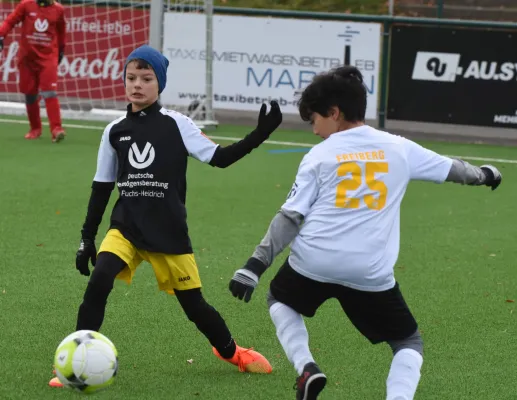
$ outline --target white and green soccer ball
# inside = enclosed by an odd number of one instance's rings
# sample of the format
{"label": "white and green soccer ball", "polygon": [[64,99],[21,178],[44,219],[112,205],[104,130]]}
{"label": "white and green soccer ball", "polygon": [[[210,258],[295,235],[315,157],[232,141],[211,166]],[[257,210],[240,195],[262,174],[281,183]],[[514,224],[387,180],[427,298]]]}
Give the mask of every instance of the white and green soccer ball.
{"label": "white and green soccer ball", "polygon": [[92,393],[106,388],[112,384],[116,376],[118,369],[118,355],[117,350],[113,343],[105,336],[95,331],[81,330],[73,333],[68,336],[58,345],[54,359],[54,365],[57,376],[64,386],[85,393]]}

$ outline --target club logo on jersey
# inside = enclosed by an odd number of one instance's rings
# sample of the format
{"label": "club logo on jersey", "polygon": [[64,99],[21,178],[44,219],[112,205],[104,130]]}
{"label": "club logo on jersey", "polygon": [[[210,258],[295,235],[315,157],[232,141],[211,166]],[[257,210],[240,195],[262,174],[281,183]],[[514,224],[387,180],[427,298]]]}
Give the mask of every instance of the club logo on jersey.
{"label": "club logo on jersey", "polygon": [[137,169],[144,169],[150,166],[153,162],[155,158],[155,151],[152,145],[148,142],[147,142],[142,152],[136,143],[132,144],[129,150],[129,161],[132,166]]}
{"label": "club logo on jersey", "polygon": [[289,199],[296,195],[298,186],[296,182],[295,182],[292,187],[289,193],[288,194],[287,199]]}
{"label": "club logo on jersey", "polygon": [[37,18],[34,24],[34,26],[35,30],[41,33],[46,32],[49,27],[49,23],[48,23],[47,19],[39,20],[41,19]]}

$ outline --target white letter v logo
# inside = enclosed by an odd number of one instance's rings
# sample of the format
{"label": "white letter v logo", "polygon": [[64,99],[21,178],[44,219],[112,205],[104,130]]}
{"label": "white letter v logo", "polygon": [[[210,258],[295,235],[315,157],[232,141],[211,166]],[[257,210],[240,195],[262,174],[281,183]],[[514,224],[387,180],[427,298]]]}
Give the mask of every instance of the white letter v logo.
{"label": "white letter v logo", "polygon": [[134,152],[136,158],[139,163],[143,163],[147,157],[150,149],[152,145],[148,142],[147,142],[145,147],[141,154],[136,143],[133,143],[132,146],[131,146]]}
{"label": "white letter v logo", "polygon": [[155,151],[151,144],[148,141],[145,146],[143,151],[141,153],[137,144],[133,143],[129,151],[129,162],[133,167],[138,169],[142,169],[146,168],[151,165],[154,160],[155,156]]}

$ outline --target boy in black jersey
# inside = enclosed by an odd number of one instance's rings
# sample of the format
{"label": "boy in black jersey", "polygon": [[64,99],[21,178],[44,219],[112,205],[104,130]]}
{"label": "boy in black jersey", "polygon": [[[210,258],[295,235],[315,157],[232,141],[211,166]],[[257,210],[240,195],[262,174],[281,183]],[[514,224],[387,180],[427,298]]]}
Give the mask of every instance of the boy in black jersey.
{"label": "boy in black jersey", "polygon": [[[259,352],[237,346],[225,322],[218,312],[205,301],[201,292],[201,283],[188,232],[185,204],[187,159],[188,155],[216,167],[225,168],[238,161],[266,140],[282,121],[282,115],[277,102],[271,102],[271,110],[266,115],[266,104],[261,107],[257,127],[242,140],[226,147],[217,145],[207,138],[189,118],[179,113],[162,108],[158,102],[158,97],[165,87],[168,61],[161,53],[146,45],[135,49],[127,59],[124,71],[126,94],[130,102],[126,115],[110,123],[103,133],[98,154],[97,170],[93,181],[86,219],[83,226],[80,245],[76,258],[76,267],[84,276],[90,276],[89,261],[95,266],[88,283],[82,303],[79,308],[76,330],[88,330],[99,331],[103,321],[107,299],[117,277],[130,283],[138,265],[144,260],[152,265],[160,289],[175,295],[187,316],[208,339],[216,356],[237,366],[241,372],[270,373],[273,367]],[[110,228],[96,254],[95,237],[116,181],[120,196],[112,210]],[[48,384],[59,387],[63,386],[56,377]]]}

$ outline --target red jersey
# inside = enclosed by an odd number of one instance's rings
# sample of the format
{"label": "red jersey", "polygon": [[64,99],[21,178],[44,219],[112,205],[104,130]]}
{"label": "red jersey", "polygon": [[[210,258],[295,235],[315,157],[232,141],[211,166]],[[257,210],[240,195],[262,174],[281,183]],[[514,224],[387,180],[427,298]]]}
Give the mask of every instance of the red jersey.
{"label": "red jersey", "polygon": [[21,60],[26,57],[36,61],[55,60],[57,62],[59,51],[63,51],[65,46],[66,25],[63,6],[56,2],[43,8],[34,0],[22,0],[17,6],[13,12],[8,16],[0,27],[0,37],[5,38],[12,28],[21,22],[22,28],[18,59]]}

